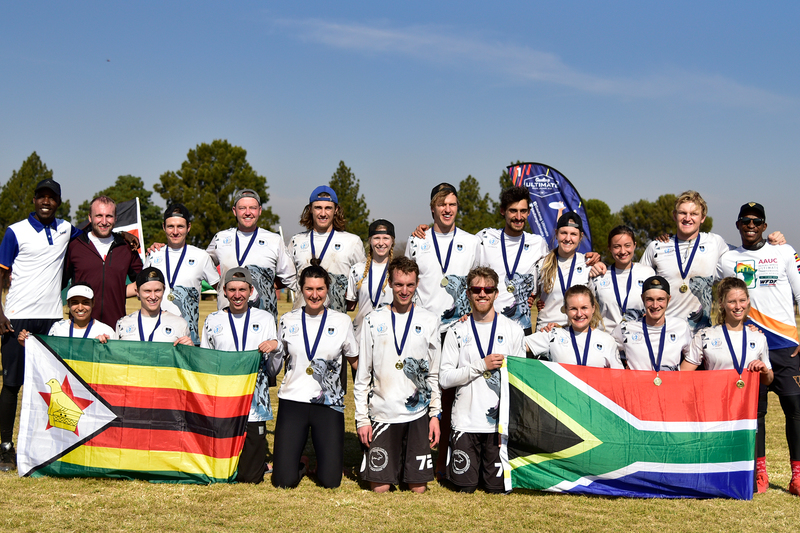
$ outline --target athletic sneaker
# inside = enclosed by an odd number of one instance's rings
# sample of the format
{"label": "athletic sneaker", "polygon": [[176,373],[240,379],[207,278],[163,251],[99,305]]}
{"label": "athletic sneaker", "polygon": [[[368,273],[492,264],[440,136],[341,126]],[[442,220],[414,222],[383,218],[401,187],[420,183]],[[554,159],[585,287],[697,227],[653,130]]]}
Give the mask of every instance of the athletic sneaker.
{"label": "athletic sneaker", "polygon": [[763,493],[767,492],[769,485],[769,481],[768,476],[766,472],[759,472],[756,476],[757,493]]}
{"label": "athletic sneaker", "polygon": [[12,442],[8,442],[0,444],[0,471],[5,472],[12,470],[16,468],[16,453]]}
{"label": "athletic sneaker", "polygon": [[791,494],[795,495],[800,496],[800,478],[793,478],[790,483],[788,489]]}

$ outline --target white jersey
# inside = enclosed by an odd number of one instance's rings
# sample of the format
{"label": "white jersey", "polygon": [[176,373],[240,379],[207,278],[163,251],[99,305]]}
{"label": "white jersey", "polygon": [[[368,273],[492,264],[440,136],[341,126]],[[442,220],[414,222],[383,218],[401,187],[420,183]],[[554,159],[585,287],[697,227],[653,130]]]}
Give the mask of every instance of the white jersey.
{"label": "white jersey", "polygon": [[[718,234],[700,232],[697,239],[686,241],[678,240],[682,270],[687,271],[687,263],[698,238],[697,249],[685,279],[681,276],[677,261],[674,238],[665,243],[653,240],[648,244],[640,261],[643,265],[652,267],[658,275],[664,277],[670,285],[671,298],[667,312],[668,316],[689,320],[694,330],[710,325],[710,312],[712,300],[712,286],[716,272],[716,266],[719,259],[730,248]],[[684,293],[680,290],[683,285],[687,286]]]}
{"label": "white jersey", "polygon": [[[628,368],[634,370],[655,370],[650,358],[650,355],[644,335],[648,333],[654,358],[657,362],[658,357],[662,327],[647,326],[647,332],[643,332],[642,320],[635,321],[624,321],[615,328],[613,335],[619,350],[624,353]],[[687,355],[692,339],[692,333],[686,320],[667,316],[666,321],[665,344],[662,355],[660,370],[679,370],[679,366],[683,356]]]}
{"label": "white jersey", "polygon": [[[442,350],[442,361],[440,371],[440,383],[443,389],[457,387],[451,415],[451,425],[454,430],[472,433],[490,433],[498,431],[499,400],[500,396],[500,369],[489,370],[489,377],[485,378],[486,366],[474,337],[471,320],[455,323],[447,332]],[[492,353],[525,358],[524,337],[523,329],[516,323],[504,316],[497,314],[497,323],[491,351],[488,353],[493,322],[481,322],[475,324],[485,355]]]}
{"label": "white jersey", "polygon": [[107,335],[112,340],[117,340],[118,336],[114,329],[107,325],[97,320],[92,321],[89,328],[83,329],[73,328],[72,335],[70,335],[70,330],[71,320],[65,319],[55,323],[51,327],[48,333],[49,336],[63,337],[84,338],[87,333],[86,329],[89,329],[88,334],[88,338],[94,339],[101,335]]}
{"label": "white jersey", "polygon": [[[440,361],[439,317],[418,306],[414,306],[410,326],[409,321],[410,312],[402,314],[394,313],[395,323],[393,327],[391,306],[386,306],[367,315],[361,330],[359,360],[354,389],[357,428],[369,425],[371,421],[387,423],[403,423],[413,421],[427,414],[432,418],[442,411],[438,378]],[[408,324],[408,333],[401,355],[397,354],[395,343],[401,345]]]}
{"label": "white jersey", "polygon": [[[166,279],[164,295],[161,306],[163,310],[183,317],[189,325],[191,338],[194,344],[198,346],[200,339],[198,331],[199,323],[199,307],[202,279],[213,286],[220,281],[220,276],[211,258],[207,252],[191,245],[187,245],[179,249],[173,249],[167,246],[148,254],[144,262],[144,269],[151,266],[160,270]],[[169,259],[169,272],[167,268],[167,255]],[[186,255],[181,260],[184,250]]]}
{"label": "white jersey", "polygon": [[[544,303],[544,308],[540,310],[537,319],[536,329],[540,329],[551,322],[561,326],[567,325],[567,316],[561,309],[563,305],[563,293],[558,273],[555,274],[552,291],[548,294],[542,288],[541,270],[547,255],[536,263],[537,290],[540,298]],[[576,285],[588,285],[590,268],[586,266],[584,254],[576,252],[571,260],[558,257],[558,268],[563,277],[564,290]],[[569,280],[569,275],[574,258],[574,267],[571,284]]]}
{"label": "white jersey", "polygon": [[[251,232],[242,232],[234,227],[218,233],[206,250],[216,264],[220,266],[221,279],[224,279],[226,273],[229,269],[241,266],[247,267],[251,274],[255,290],[251,299],[255,299],[257,308],[270,312],[277,322],[277,298],[274,283],[276,278],[289,289],[296,290],[296,271],[280,235],[261,228]],[[224,295],[224,287],[221,282],[218,287],[217,305],[220,311],[230,304]]]}
{"label": "white jersey", "polygon": [[[356,235],[342,231],[336,231],[332,229],[331,232],[321,234],[312,230],[296,234],[290,240],[289,247],[298,275],[310,264],[312,258],[311,239],[313,234],[314,253],[318,259],[322,255],[321,265],[329,274],[331,278],[331,284],[328,295],[328,307],[339,312],[346,312],[345,296],[347,291],[347,279],[353,264],[366,261],[363,241]],[[299,292],[292,309],[299,309],[305,303],[301,292]],[[330,241],[323,257],[322,252],[330,236]]]}
{"label": "white jersey", "polygon": [[751,301],[750,320],[756,323],[766,336],[771,350],[798,346],[798,335],[793,303],[800,305],[800,259],[793,248],[788,245],[774,245],[766,244],[757,250],[747,250],[742,247],[729,251],[719,259],[718,274],[722,277],[736,277],[746,282]]}
{"label": "white jersey", "polygon": [[[445,234],[435,233],[441,259],[440,263],[433,240],[434,229],[426,230],[425,239],[420,239],[410,235],[405,251],[406,256],[416,261],[419,267],[420,273],[415,299],[418,305],[441,317],[441,331],[445,330],[448,324],[470,312],[469,304],[466,294],[466,276],[476,263],[479,241],[477,237],[456,227],[453,232]],[[441,267],[445,264],[451,242],[453,246],[446,272]],[[447,281],[446,286],[441,285],[446,277]]]}
{"label": "white jersey", "polygon": [[[706,370],[716,370],[735,369],[731,353],[725,338],[722,325],[703,329],[694,335],[686,361],[694,365],[705,363]],[[745,370],[750,362],[757,360],[763,361],[767,368],[772,369],[768,353],[767,340],[763,333],[750,331],[745,325],[747,343],[745,348],[746,352],[745,360],[742,368]],[[737,362],[741,360],[742,352],[743,331],[729,331],[728,332]]]}
{"label": "white jersey", "polygon": [[[304,311],[298,308],[281,316],[279,334],[280,350],[286,362],[285,374],[277,396],[281,399],[298,402],[325,405],[339,412],[344,412],[343,400],[345,393],[341,382],[342,368],[347,362],[345,358],[358,358],[358,347],[349,315],[332,310],[328,310],[318,346],[313,358],[309,360],[304,339],[302,321]],[[309,347],[312,351],[322,323],[322,314],[311,316],[306,314],[305,319]]]}
{"label": "white jersey", "polygon": [[139,324],[140,310],[120,318],[116,325],[116,332],[119,340],[129,340],[173,343],[178,339],[189,335],[188,323],[181,317],[162,310],[161,314],[157,317],[141,317],[142,330],[140,333]]}
{"label": "white jersey", "polygon": [[[576,333],[575,338],[578,350],[576,355],[569,329],[556,327],[547,332],[539,331],[525,337],[525,344],[534,356],[546,356],[551,361],[564,364],[579,364],[577,356],[582,362],[588,337],[587,332]],[[616,341],[611,335],[598,329],[593,329],[591,332],[585,366],[593,367],[623,369]]]}
{"label": "white jersey", "polygon": [[74,229],[70,223],[56,218],[50,225],[44,227],[32,213],[29,217],[8,227],[0,245],[0,267],[10,270],[10,285],[4,307],[5,316],[10,319],[63,319],[63,306],[61,298],[61,288],[62,274],[67,247]]}
{"label": "white jersey", "polygon": [[[610,334],[622,320],[623,314],[617,299],[618,293],[620,301],[626,308],[625,318],[632,320],[640,319],[645,314],[642,296],[642,287],[645,280],[655,274],[654,270],[650,267],[633,262],[630,268],[620,271],[616,271],[617,293],[615,289],[612,274],[613,266],[609,267],[605,275],[590,279],[589,286],[594,292],[598,303],[603,321],[604,330]],[[626,292],[630,280],[631,285],[630,292]]]}
{"label": "white jersey", "polygon": [[[215,311],[206,318],[202,332],[201,347],[230,352],[237,351],[257,350],[262,341],[277,340],[276,325],[271,313],[255,308],[250,308],[249,318],[246,313],[231,316],[226,310]],[[280,363],[280,357],[262,355],[248,417],[248,422],[258,422],[272,420],[273,416],[272,412],[268,387],[268,366],[271,360],[278,367]],[[233,321],[234,332],[231,327],[231,317]]]}
{"label": "white jersey", "polygon": [[[388,266],[388,262],[381,264],[371,263],[371,275],[363,276],[366,268],[366,262],[358,262],[351,268],[348,278],[348,284],[346,296],[346,301],[354,301],[358,303],[358,310],[353,322],[357,337],[360,335],[360,328],[365,316],[376,308],[373,305],[373,298],[379,293],[377,308],[392,304],[393,298],[393,292],[388,282],[388,274],[384,285],[379,286],[380,281]],[[357,289],[359,281],[363,279],[361,287]],[[372,284],[372,295],[369,289],[371,278]]]}
{"label": "white jersey", "polygon": [[[532,327],[528,298],[536,291],[535,264],[550,251],[546,242],[540,235],[525,233],[519,237],[511,237],[503,234],[503,230],[488,228],[477,233],[480,243],[477,254],[477,265],[490,267],[497,273],[499,280],[498,286],[499,292],[494,305],[495,310],[512,319],[525,329]],[[514,267],[519,254],[519,261],[515,271]],[[503,241],[505,245],[505,260],[503,256]],[[511,278],[508,276],[513,271]]]}

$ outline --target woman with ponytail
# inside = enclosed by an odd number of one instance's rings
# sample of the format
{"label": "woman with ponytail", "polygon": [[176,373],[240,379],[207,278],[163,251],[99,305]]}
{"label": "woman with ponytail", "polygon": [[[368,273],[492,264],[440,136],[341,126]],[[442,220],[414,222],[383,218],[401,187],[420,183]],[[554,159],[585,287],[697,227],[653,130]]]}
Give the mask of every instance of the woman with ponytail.
{"label": "woman with ponytail", "polygon": [[348,311],[353,311],[358,305],[358,311],[353,322],[357,337],[360,332],[360,326],[365,316],[373,310],[392,303],[393,294],[391,289],[388,285],[387,266],[393,258],[393,251],[395,239],[395,231],[392,223],[383,219],[378,219],[370,224],[368,241],[369,245],[366,262],[358,262],[351,268],[348,280],[348,286],[346,296]]}

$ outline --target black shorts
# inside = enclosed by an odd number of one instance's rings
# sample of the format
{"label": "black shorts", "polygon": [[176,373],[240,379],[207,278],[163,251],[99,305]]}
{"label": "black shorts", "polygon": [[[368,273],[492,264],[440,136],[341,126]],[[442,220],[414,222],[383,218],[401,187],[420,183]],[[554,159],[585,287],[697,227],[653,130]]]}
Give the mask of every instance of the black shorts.
{"label": "black shorts", "polygon": [[800,395],[800,355],[791,358],[791,356],[795,349],[790,347],[781,349],[769,350],[769,358],[774,374],[774,379],[768,388],[779,396],[783,396]]}
{"label": "black shorts", "polygon": [[7,333],[2,336],[2,352],[3,384],[14,387],[22,386],[24,381],[24,347],[20,345],[17,339],[20,332],[24,329],[31,333],[36,333],[46,335],[49,331],[53,324],[59,321],[59,319],[12,319],[10,320],[14,333]]}
{"label": "black shorts", "polygon": [[[361,477],[366,481],[382,484],[398,484],[401,480],[407,483],[417,484],[431,482],[434,478],[434,471],[429,439],[429,418],[427,414],[411,422],[393,424],[376,422],[372,422],[373,437],[369,450],[365,452],[361,467]],[[402,470],[402,480],[400,474]]]}
{"label": "black shorts", "polygon": [[477,487],[482,477],[485,489],[490,492],[501,492],[505,491],[502,463],[500,459],[499,433],[469,433],[452,430],[450,437],[450,443],[448,453],[448,468],[449,480],[459,487],[468,488],[473,488]]}
{"label": "black shorts", "polygon": [[243,449],[240,455],[236,480],[241,483],[252,483],[257,484],[263,481],[265,473],[266,455],[267,451],[266,430],[266,422],[248,422]]}

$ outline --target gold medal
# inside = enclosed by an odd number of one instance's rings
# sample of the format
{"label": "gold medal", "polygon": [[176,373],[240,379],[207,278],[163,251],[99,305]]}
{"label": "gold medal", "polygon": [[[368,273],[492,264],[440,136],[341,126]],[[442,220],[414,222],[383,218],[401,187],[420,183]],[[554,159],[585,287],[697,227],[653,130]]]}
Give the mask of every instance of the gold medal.
{"label": "gold medal", "polygon": [[688,290],[689,288],[684,282],[679,289],[679,291],[682,293],[686,293]]}
{"label": "gold medal", "polygon": [[306,368],[306,374],[309,375],[313,375],[313,368],[309,366],[309,367]]}
{"label": "gold medal", "polygon": [[487,370],[483,372],[483,377],[488,380],[489,379],[491,378],[491,372],[488,370]]}
{"label": "gold medal", "polygon": [[507,284],[507,292],[512,293],[514,292],[514,286],[509,284],[508,286]]}
{"label": "gold medal", "polygon": [[659,386],[663,383],[662,382],[661,378],[657,376],[654,380],[654,384],[657,386]]}
{"label": "gold medal", "polygon": [[449,281],[446,276],[441,280],[440,285],[443,287],[447,287]]}
{"label": "gold medal", "polygon": [[741,389],[745,387],[745,382],[741,379],[740,379],[736,382],[736,386]]}
{"label": "gold medal", "polygon": [[173,301],[175,300],[175,296],[174,293],[170,292],[167,297],[167,298],[169,301]]}
{"label": "gold medal", "polygon": [[395,366],[397,370],[402,370],[404,366],[404,364],[402,361],[398,361]]}

